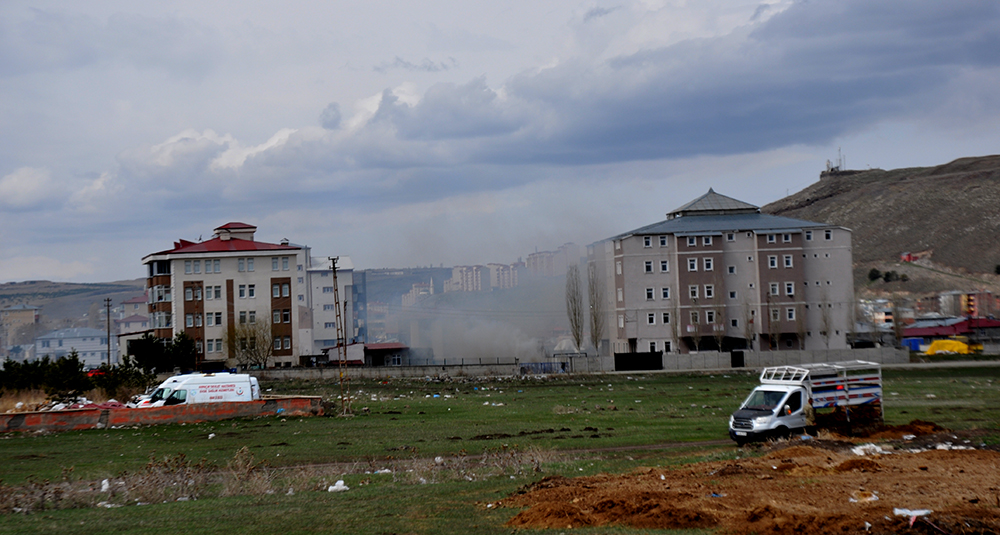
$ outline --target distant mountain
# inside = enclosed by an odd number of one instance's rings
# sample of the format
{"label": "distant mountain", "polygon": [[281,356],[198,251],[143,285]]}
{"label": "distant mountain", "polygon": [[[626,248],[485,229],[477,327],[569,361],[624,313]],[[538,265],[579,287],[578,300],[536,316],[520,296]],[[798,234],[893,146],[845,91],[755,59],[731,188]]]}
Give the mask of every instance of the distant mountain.
{"label": "distant mountain", "polygon": [[143,294],[145,279],[134,280],[103,283],[68,283],[39,280],[0,284],[0,308],[21,304],[40,307],[43,318],[53,322],[57,322],[59,327],[87,326],[83,318],[89,311],[102,309],[104,298],[111,298],[113,307],[130,298]]}
{"label": "distant mountain", "polygon": [[[819,181],[803,190],[762,208],[765,213],[836,224],[853,230],[853,252],[858,290],[925,292],[1000,288],[1000,278],[994,274],[1000,262],[1000,155],[963,158],[936,167],[823,173]],[[870,283],[866,275],[873,268],[883,271],[893,270],[908,276],[909,282]],[[903,253],[913,253],[919,260],[912,264],[899,262]]]}

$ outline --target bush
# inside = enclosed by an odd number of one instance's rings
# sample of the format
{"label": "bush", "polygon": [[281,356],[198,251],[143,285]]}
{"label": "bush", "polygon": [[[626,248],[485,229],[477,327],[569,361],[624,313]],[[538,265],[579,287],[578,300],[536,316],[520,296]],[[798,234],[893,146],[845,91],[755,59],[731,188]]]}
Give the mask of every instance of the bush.
{"label": "bush", "polygon": [[40,359],[23,363],[19,363],[9,359],[5,361],[4,368],[0,373],[0,388],[12,391],[20,391],[34,389],[42,389],[52,397],[60,398],[69,397],[91,389],[93,386],[84,369],[84,365],[79,359],[77,352],[73,350],[69,356],[59,358],[54,361],[47,356]]}
{"label": "bush", "polygon": [[122,364],[115,366],[109,366],[103,363],[97,373],[93,376],[92,381],[95,387],[102,388],[109,397],[122,401],[141,393],[156,382],[156,377],[154,373],[143,370],[134,360],[125,355]]}
{"label": "bush", "polygon": [[882,278],[882,273],[877,268],[873,268],[869,271],[868,275],[868,279],[873,282],[881,278]]}

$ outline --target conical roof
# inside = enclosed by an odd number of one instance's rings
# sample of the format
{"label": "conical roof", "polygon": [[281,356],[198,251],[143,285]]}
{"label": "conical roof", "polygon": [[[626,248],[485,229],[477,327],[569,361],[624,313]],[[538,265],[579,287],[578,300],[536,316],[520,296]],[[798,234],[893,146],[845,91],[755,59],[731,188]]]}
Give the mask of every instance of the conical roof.
{"label": "conical roof", "polygon": [[744,213],[759,213],[759,207],[716,193],[711,187],[707,193],[697,198],[667,214],[668,219],[689,215],[709,215],[727,213],[727,214]]}

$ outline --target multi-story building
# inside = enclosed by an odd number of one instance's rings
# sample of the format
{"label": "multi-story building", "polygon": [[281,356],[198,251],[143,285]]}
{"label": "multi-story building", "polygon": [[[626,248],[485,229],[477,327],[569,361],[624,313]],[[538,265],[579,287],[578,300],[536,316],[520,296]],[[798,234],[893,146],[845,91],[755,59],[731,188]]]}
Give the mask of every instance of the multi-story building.
{"label": "multi-story building", "polygon": [[555,277],[564,275],[569,265],[578,265],[582,257],[579,245],[572,243],[566,243],[554,251],[542,251],[529,254],[525,263],[526,272],[530,277]]}
{"label": "multi-story building", "polygon": [[853,295],[851,232],[847,228],[760,213],[760,208],[712,191],[667,214],[667,219],[588,245],[588,261],[597,271],[604,297],[605,325],[601,354],[642,351],[687,352],[749,348],[761,350],[808,349],[838,349],[848,347],[848,334],[853,325]]}
{"label": "multi-story building", "polygon": [[480,292],[490,289],[490,276],[489,271],[485,266],[477,265],[472,266],[456,266],[452,268],[452,277],[444,281],[444,292]]}
{"label": "multi-story building", "polygon": [[7,355],[6,349],[11,346],[24,343],[29,343],[35,334],[32,333],[25,333],[28,338],[22,341],[18,335],[18,331],[28,326],[38,324],[40,316],[40,308],[28,305],[20,304],[6,307],[0,311],[0,352],[3,356]]}
{"label": "multi-story building", "polygon": [[149,300],[148,311],[155,337],[171,338],[184,331],[195,341],[198,367],[222,366],[231,355],[225,341],[238,324],[255,324],[259,321],[270,322],[273,346],[273,365],[290,367],[300,352],[298,307],[307,305],[301,279],[304,275],[307,248],[288,244],[287,239],[278,244],[255,241],[254,237],[257,227],[243,223],[232,222],[215,229],[213,238],[204,242],[177,241],[172,249],[146,255],[142,261],[148,267],[147,290]]}
{"label": "multi-story building", "polygon": [[[72,328],[53,331],[37,338],[35,342],[35,354],[37,358],[48,356],[52,359],[69,356],[75,350],[79,358],[86,368],[98,368],[101,364],[108,363],[109,358],[107,333],[101,330],[88,328]],[[117,357],[114,347],[114,339],[112,338],[111,364],[118,364]]]}
{"label": "multi-story building", "polygon": [[[305,274],[306,280],[298,279],[299,284],[305,283],[302,287],[306,295],[305,309],[301,315],[311,317],[311,322],[303,322],[302,329],[312,328],[308,333],[304,332],[301,337],[303,341],[301,355],[319,355],[326,349],[336,347],[342,336],[347,339],[347,343],[353,342],[356,335],[355,314],[359,303],[352,302],[355,294],[353,290],[354,267],[351,258],[347,256],[339,256],[337,260],[336,278],[330,260],[326,258],[311,258]],[[334,297],[335,278],[338,297],[339,298],[340,316],[344,326],[343,334],[338,336],[337,307]]]}

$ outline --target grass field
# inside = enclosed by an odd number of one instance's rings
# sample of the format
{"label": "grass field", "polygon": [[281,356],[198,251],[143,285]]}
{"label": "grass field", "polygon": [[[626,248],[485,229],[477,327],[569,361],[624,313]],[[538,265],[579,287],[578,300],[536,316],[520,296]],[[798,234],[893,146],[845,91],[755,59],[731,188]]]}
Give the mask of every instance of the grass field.
{"label": "grass field", "polygon": [[[0,533],[145,533],[178,527],[187,533],[221,533],[256,525],[255,532],[446,533],[510,533],[502,524],[515,512],[485,506],[548,474],[579,475],[747,455],[726,440],[726,419],[758,380],[754,374],[707,375],[642,374],[552,378],[548,380],[438,382],[419,380],[352,382],[354,417],[283,418],[272,417],[200,424],[98,430],[42,435],[13,434],[0,437],[1,494],[50,480],[77,486],[141,473],[151,458],[183,455],[192,462],[204,459],[211,473],[225,473],[236,452],[245,446],[257,462],[266,461],[267,486],[273,493],[223,497],[222,482],[209,482],[197,500],[113,508],[73,508],[0,515]],[[951,368],[941,370],[884,370],[886,424],[903,424],[915,419],[928,420],[952,429],[1000,429],[1000,368]],[[336,383],[285,382],[262,385],[273,394],[309,394],[332,400],[341,391]],[[325,492],[339,478],[351,489],[342,493]],[[593,533],[647,533],[641,530],[600,530]],[[95,488],[89,501],[95,503],[105,495]],[[986,440],[1000,441],[1000,430]]]}

